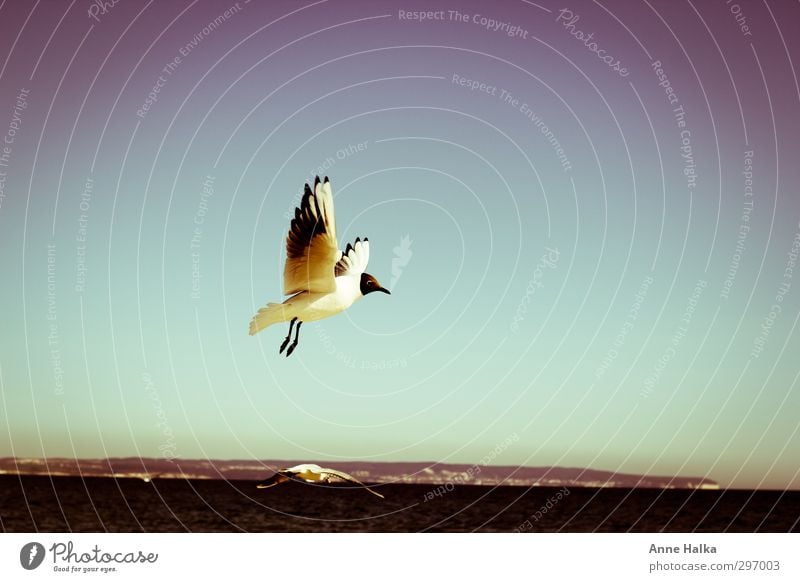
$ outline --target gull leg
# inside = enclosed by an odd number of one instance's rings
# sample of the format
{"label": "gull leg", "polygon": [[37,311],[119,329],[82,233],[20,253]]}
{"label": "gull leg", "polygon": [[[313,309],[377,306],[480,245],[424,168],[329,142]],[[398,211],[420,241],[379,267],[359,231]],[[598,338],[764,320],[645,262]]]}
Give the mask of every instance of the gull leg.
{"label": "gull leg", "polygon": [[291,320],[289,332],[281,346],[280,349],[279,353],[283,353],[290,340],[292,334],[292,330],[295,322],[297,320],[297,316]]}
{"label": "gull leg", "polygon": [[[299,332],[302,321],[298,321],[297,324],[295,338],[293,342],[289,347],[286,354],[287,357],[292,354],[292,353],[297,346],[299,337]],[[287,340],[288,342],[288,337]]]}

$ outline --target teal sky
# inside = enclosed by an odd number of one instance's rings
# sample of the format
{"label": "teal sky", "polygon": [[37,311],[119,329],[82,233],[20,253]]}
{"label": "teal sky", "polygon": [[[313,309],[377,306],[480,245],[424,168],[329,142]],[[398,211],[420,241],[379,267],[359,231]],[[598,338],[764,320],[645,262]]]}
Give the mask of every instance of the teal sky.
{"label": "teal sky", "polygon": [[[3,52],[0,134],[14,130],[0,201],[0,455],[101,457],[134,455],[208,458],[478,462],[512,434],[519,439],[492,462],[507,465],[561,465],[639,473],[705,476],[734,487],[800,487],[800,336],[798,111],[800,96],[788,56],[798,62],[798,41],[780,36],[771,12],[752,6],[753,37],[743,35],[722,4],[698,12],[663,1],[634,9],[578,2],[579,26],[628,67],[628,77],[613,71],[560,23],[556,6],[505,2],[488,16],[525,27],[529,36],[513,38],[472,23],[402,21],[392,2],[247,5],[209,33],[167,77],[149,111],[137,116],[166,63],[223,11],[211,1],[148,11],[119,3],[97,23],[80,13],[34,13],[15,46],[10,45],[28,15],[22,8],[0,8]],[[287,218],[315,173],[329,175],[334,190],[340,247],[360,236],[371,239],[369,270],[393,295],[369,296],[343,315],[303,326],[298,350],[288,359],[278,353],[287,325],[248,336],[248,322],[259,306],[280,300]],[[679,102],[671,104],[652,63],[659,59]],[[781,7],[774,19],[789,23],[798,10]],[[459,11],[488,14],[479,4],[458,3]]]}

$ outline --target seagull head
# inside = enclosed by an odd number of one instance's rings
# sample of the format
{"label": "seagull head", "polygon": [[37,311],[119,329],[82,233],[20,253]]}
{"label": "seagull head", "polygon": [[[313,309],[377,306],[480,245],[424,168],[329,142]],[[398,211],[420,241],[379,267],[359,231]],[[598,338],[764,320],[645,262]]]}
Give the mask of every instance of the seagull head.
{"label": "seagull head", "polygon": [[362,273],[360,283],[360,289],[361,293],[365,296],[372,292],[378,291],[383,292],[387,294],[391,294],[390,291],[382,287],[376,279],[371,275],[367,273]]}

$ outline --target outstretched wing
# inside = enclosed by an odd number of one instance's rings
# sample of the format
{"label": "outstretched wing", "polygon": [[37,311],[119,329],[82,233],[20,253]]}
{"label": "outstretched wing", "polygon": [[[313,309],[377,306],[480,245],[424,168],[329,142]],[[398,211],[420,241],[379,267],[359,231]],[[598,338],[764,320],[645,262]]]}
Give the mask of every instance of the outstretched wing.
{"label": "outstretched wing", "polygon": [[303,291],[319,293],[329,293],[336,290],[334,270],[339,254],[336,233],[333,199],[330,183],[326,176],[322,183],[317,176],[313,193],[307,183],[300,207],[296,208],[286,240],[287,256],[284,272],[284,294],[289,295]]}
{"label": "outstretched wing", "polygon": [[385,498],[383,495],[371,489],[363,483],[357,479],[350,475],[344,472],[332,469],[327,468],[323,469],[326,480],[330,480],[331,477],[337,478],[346,481],[354,483],[362,487],[371,493],[381,498]]}
{"label": "outstretched wing", "polygon": [[282,472],[277,472],[269,478],[261,482],[256,485],[257,488],[269,488],[290,480],[289,476]]}
{"label": "outstretched wing", "polygon": [[357,238],[354,245],[348,244],[345,250],[341,254],[340,258],[336,264],[334,273],[336,277],[346,275],[356,275],[360,276],[366,270],[369,258],[369,243],[367,238],[363,239]]}

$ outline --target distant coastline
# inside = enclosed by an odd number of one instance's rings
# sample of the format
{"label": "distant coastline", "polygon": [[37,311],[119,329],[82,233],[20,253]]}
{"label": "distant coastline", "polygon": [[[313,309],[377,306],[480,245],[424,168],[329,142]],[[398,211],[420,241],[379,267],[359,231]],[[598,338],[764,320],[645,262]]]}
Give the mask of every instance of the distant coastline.
{"label": "distant coastline", "polygon": [[[325,461],[320,464],[345,470],[364,482],[375,483],[479,485],[495,485],[537,487],[653,488],[660,489],[719,489],[718,483],[705,477],[662,476],[639,475],[590,469],[555,467],[526,467],[415,462],[366,462],[360,461],[336,463]],[[292,460],[200,460],[127,457],[100,459],[43,458],[24,458],[0,457],[0,475],[26,475],[131,478],[147,481],[155,479],[192,479],[259,480],[271,474],[276,468],[290,466],[308,461]]]}

